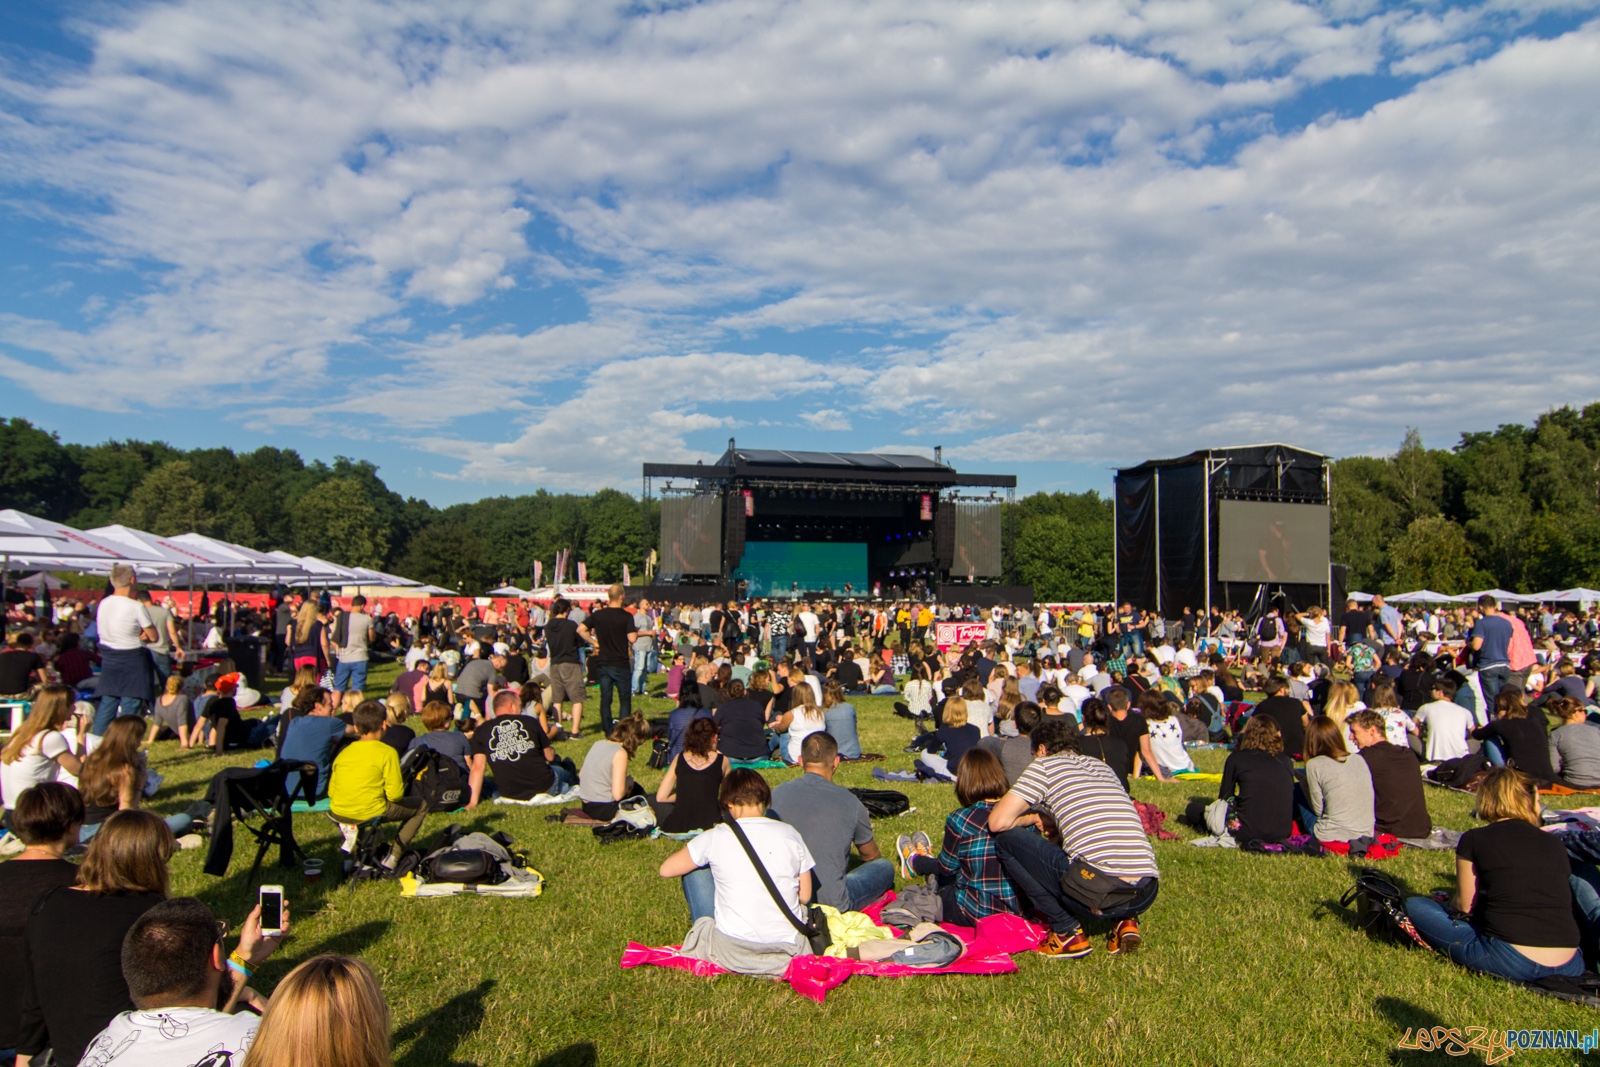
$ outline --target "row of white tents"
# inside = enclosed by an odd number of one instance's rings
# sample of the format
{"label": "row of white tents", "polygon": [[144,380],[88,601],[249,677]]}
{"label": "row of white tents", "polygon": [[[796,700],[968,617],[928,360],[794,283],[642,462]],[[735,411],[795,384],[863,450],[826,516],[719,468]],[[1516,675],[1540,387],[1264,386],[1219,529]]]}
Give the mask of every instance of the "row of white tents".
{"label": "row of white tents", "polygon": [[[1565,590],[1551,590],[1528,594],[1520,594],[1498,589],[1492,589],[1457,595],[1449,595],[1423,590],[1386,596],[1386,601],[1393,604],[1413,604],[1462,605],[1475,603],[1484,594],[1492,596],[1500,603],[1563,604],[1591,604],[1600,601],[1600,590],[1579,587]],[[1349,598],[1362,602],[1370,602],[1374,595],[1362,592],[1351,592]]]}

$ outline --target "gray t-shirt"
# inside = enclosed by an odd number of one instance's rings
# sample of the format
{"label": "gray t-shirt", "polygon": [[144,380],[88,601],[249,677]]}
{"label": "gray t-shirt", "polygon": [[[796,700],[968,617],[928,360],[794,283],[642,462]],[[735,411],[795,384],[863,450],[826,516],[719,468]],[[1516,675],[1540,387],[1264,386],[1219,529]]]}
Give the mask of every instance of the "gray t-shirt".
{"label": "gray t-shirt", "polygon": [[1312,809],[1318,816],[1313,832],[1318,841],[1348,841],[1375,834],[1375,795],[1370,770],[1364,760],[1352,755],[1341,761],[1328,756],[1317,756],[1306,763],[1306,791]]}
{"label": "gray t-shirt", "polygon": [[769,815],[794,827],[801,835],[816,864],[813,873],[815,901],[843,911],[850,908],[851,902],[845,883],[850,847],[874,840],[869,814],[861,801],[845,788],[830,782],[819,774],[805,773],[798,778],[781,784],[774,789]]}
{"label": "gray t-shirt", "polygon": [[172,618],[171,613],[164,607],[151,603],[145,606],[157,635],[157,640],[144,646],[157,653],[164,654],[170,654],[172,650],[171,639],[169,631],[169,624]]}
{"label": "gray t-shirt", "polygon": [[614,803],[612,770],[615,754],[624,749],[621,744],[607,740],[594,742],[582,763],[579,776],[579,799],[584,802],[602,804]]}
{"label": "gray t-shirt", "polygon": [[1568,785],[1584,788],[1600,787],[1600,729],[1586,721],[1562,725],[1550,735],[1549,748],[1552,767]]}
{"label": "gray t-shirt", "polygon": [[347,643],[337,649],[337,655],[340,662],[348,663],[355,662],[366,662],[368,658],[368,639],[372,626],[372,618],[364,613],[352,612],[347,614]]}
{"label": "gray t-shirt", "polygon": [[454,683],[454,691],[461,696],[477,699],[485,698],[487,685],[495,682],[498,676],[491,662],[484,659],[473,659],[462,667]]}

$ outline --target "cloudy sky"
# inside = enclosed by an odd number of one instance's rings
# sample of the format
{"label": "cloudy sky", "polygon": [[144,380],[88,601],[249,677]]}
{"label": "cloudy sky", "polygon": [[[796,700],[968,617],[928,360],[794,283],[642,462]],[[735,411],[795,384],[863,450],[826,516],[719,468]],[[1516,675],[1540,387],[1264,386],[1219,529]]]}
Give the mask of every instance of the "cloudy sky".
{"label": "cloudy sky", "polygon": [[731,435],[750,447],[925,451],[940,443],[959,469],[1019,472],[1027,489],[1106,488],[1110,466],[1217,444],[1279,439],[1338,455],[1392,448],[1410,425],[1435,444],[1557,405],[1600,399],[1600,13],[1597,2],[1402,3],[1222,0],[672,2],[231,2],[78,4],[8,0],[0,25],[0,415],[24,415],[72,440],[157,436],[183,446],[273,444],[375,460],[392,486],[440,503],[532,489],[638,488],[640,460],[714,459]]}

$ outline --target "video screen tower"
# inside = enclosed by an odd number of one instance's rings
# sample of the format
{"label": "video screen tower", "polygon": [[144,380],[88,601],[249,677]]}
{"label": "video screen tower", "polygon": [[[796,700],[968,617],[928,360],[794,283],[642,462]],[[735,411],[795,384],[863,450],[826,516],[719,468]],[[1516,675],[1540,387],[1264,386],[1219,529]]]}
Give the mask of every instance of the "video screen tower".
{"label": "video screen tower", "polygon": [[1315,603],[1328,604],[1331,587],[1329,477],[1326,456],[1280,443],[1202,450],[1176,459],[1154,460],[1115,472],[1115,599],[1174,618],[1186,607],[1244,609],[1280,595],[1300,609]]}
{"label": "video screen tower", "polygon": [[644,464],[644,496],[658,492],[661,500],[660,566],[655,582],[665,586],[718,586],[730,596],[925,596],[951,584],[986,588],[992,597],[1002,576],[1001,507],[1016,488],[1014,475],[960,474],[939,457],[898,454],[799,452],[741,449],[730,439],[728,450],[715,464]]}

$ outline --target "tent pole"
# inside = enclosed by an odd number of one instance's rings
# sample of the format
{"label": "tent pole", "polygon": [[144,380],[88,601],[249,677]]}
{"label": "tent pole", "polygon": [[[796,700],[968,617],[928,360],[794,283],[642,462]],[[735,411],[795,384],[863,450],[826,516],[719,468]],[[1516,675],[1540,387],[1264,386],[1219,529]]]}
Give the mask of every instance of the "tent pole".
{"label": "tent pole", "polygon": [[7,636],[8,624],[8,608],[5,596],[10,564],[10,556],[8,551],[4,557],[4,565],[0,572],[0,645],[2,647]]}

